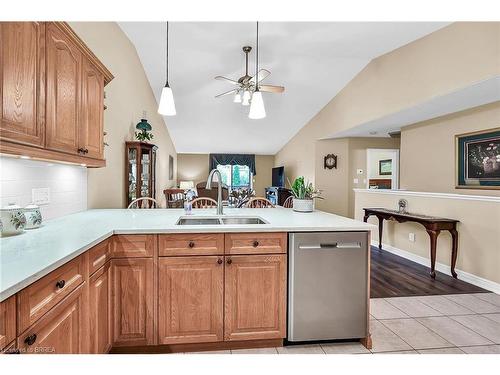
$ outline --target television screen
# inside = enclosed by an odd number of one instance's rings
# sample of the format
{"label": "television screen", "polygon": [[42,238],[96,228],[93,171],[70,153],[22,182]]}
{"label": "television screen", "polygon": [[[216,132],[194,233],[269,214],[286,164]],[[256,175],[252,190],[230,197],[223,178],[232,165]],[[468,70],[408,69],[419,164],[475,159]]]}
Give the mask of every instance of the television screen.
{"label": "television screen", "polygon": [[280,167],[276,167],[272,169],[272,186],[275,187],[283,187],[285,186],[284,167],[282,166]]}

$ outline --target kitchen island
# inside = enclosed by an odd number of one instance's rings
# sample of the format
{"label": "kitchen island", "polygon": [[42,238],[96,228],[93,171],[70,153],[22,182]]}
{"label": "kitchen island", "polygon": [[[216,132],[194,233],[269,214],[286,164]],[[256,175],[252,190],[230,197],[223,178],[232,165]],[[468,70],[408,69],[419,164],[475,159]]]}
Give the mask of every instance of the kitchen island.
{"label": "kitchen island", "polygon": [[[234,220],[225,224],[216,221],[211,224],[177,225],[178,220],[185,215],[183,210],[91,210],[48,221],[40,228],[15,236],[0,239],[0,300],[3,314],[0,326],[0,343],[3,348],[12,345],[23,352],[35,347],[49,344],[56,347],[56,352],[107,352],[112,348],[159,351],[203,350],[217,348],[280,345],[286,336],[287,234],[295,232],[371,232],[373,225],[318,211],[311,213],[297,213],[289,209],[228,209],[224,211],[226,218],[259,218],[262,224],[234,224]],[[53,334],[59,326],[68,328],[68,323],[72,329],[66,336],[67,343],[54,344]],[[215,209],[195,210],[190,217],[215,218]]]}

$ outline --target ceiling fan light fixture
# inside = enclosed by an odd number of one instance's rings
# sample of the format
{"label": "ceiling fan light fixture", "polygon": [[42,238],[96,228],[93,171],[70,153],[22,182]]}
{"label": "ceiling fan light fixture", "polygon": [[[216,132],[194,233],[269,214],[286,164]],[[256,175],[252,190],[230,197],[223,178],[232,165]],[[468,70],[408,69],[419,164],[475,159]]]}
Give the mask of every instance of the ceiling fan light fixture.
{"label": "ceiling fan light fixture", "polygon": [[176,115],[176,111],[174,99],[172,90],[167,83],[163,89],[162,90],[158,112],[159,114],[167,116],[172,116]]}
{"label": "ceiling fan light fixture", "polygon": [[242,104],[243,106],[247,106],[251,104],[250,103],[251,95],[249,90],[245,90],[243,94]]}
{"label": "ceiling fan light fixture", "polygon": [[262,93],[258,90],[253,93],[251,103],[249,114],[249,118],[252,119],[261,119],[266,117],[266,114]]}
{"label": "ceiling fan light fixture", "polygon": [[242,101],[241,94],[238,92],[237,92],[234,97],[233,102],[236,103],[241,103]]}

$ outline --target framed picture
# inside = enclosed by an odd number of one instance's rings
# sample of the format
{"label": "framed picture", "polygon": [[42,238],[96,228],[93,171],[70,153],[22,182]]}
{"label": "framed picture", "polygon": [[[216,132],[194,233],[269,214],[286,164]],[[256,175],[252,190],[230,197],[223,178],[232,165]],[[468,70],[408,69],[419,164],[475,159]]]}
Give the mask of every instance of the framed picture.
{"label": "framed picture", "polygon": [[379,175],[392,175],[392,159],[386,159],[384,160],[379,160]]}
{"label": "framed picture", "polygon": [[456,137],[456,188],[483,189],[500,189],[500,128],[496,128],[483,131],[458,135]]}
{"label": "framed picture", "polygon": [[170,154],[169,157],[168,168],[169,176],[169,180],[173,180],[174,172],[174,160],[172,156]]}

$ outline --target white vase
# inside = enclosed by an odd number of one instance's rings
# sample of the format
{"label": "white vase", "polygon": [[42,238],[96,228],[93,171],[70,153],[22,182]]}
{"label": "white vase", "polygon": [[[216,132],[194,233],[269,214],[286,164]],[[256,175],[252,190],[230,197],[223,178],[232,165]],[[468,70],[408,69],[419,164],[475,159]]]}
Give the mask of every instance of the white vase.
{"label": "white vase", "polygon": [[313,212],[314,208],[314,200],[312,199],[301,199],[293,198],[293,210],[299,212]]}

